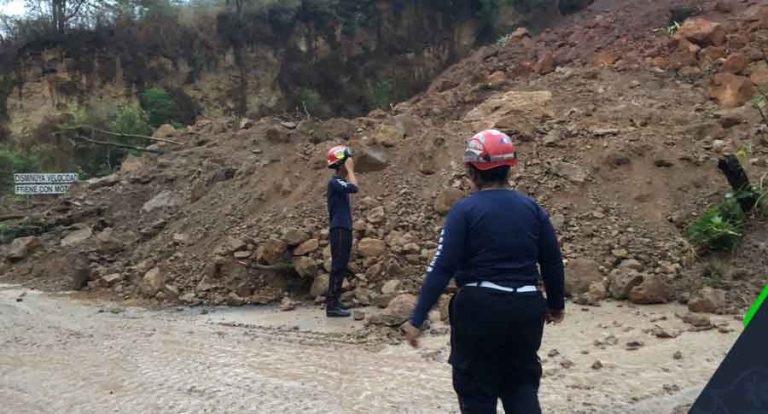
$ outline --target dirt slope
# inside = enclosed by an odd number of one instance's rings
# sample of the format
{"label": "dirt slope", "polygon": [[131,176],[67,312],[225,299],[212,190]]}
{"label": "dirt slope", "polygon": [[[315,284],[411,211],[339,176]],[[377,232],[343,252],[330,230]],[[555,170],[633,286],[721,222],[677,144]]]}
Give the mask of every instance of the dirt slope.
{"label": "dirt slope", "polygon": [[[679,53],[691,47],[665,32],[675,1],[638,2],[605,0],[540,34],[512,36],[506,45],[487,46],[438,77],[427,92],[393,108],[390,113],[377,111],[362,119],[288,122],[267,118],[257,121],[202,120],[174,138],[182,145],[164,144],[165,153],[129,160],[116,175],[81,186],[64,198],[32,207],[25,225],[50,231],[5,247],[2,279],[52,289],[82,287],[128,299],[153,299],[159,303],[262,303],[280,300],[285,295],[320,291],[329,266],[324,195],[328,177],[322,158],[327,147],[348,140],[358,152],[363,192],[355,200],[356,251],[351,268],[354,273],[343,300],[355,304],[385,304],[399,291],[414,291],[420,285],[444,212],[457,197],[469,190],[459,159],[463,139],[482,128],[495,126],[517,137],[523,161],[514,178],[515,187],[539,200],[548,209],[558,229],[570,269],[568,277],[581,285],[572,290],[577,301],[594,304],[607,295],[640,303],[686,301],[710,280],[702,278],[703,270],[720,267],[719,287],[729,287],[727,301],[719,300],[713,311],[741,310],[764,282],[766,232],[758,220],[738,253],[726,257],[696,258],[681,235],[686,224],[729,189],[717,171],[716,160],[722,153],[750,148],[749,173],[756,180],[766,172],[767,140],[757,112],[748,105],[726,109],[710,99],[714,75],[724,70],[727,55],[748,49],[768,49],[768,9],[749,1],[722,5],[696,2],[706,18],[721,22],[727,36],[721,60],[705,61],[702,47],[691,56]],[[758,58],[735,76],[737,82],[763,70]],[[400,286],[383,287],[388,280],[401,280]]]}

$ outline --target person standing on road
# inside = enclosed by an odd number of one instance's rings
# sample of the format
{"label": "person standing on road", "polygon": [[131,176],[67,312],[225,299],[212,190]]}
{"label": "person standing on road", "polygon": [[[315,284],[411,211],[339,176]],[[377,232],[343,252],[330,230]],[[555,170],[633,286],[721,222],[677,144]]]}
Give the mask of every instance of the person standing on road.
{"label": "person standing on road", "polygon": [[[542,368],[537,353],[540,347],[545,323],[560,323],[564,318],[564,271],[561,252],[555,232],[546,212],[533,200],[513,190],[507,182],[510,170],[517,160],[515,146],[507,135],[495,130],[485,130],[468,140],[464,156],[467,171],[477,191],[457,203],[448,214],[434,258],[427,270],[427,275],[410,322],[404,325],[407,341],[417,348],[421,325],[453,276],[460,289],[450,302],[451,346],[450,362],[453,368],[453,383],[462,413],[496,413],[498,398],[502,400],[506,413],[541,414],[538,396]],[[546,300],[537,286],[540,276],[545,283]]]}
{"label": "person standing on road", "polygon": [[336,146],[327,152],[328,167],[336,171],[328,184],[327,197],[330,230],[329,234],[332,258],[332,266],[326,298],[326,317],[349,317],[351,312],[340,305],[340,295],[344,278],[348,270],[348,266],[352,245],[352,221],[350,195],[359,192],[357,179],[355,175],[351,150],[345,146]]}

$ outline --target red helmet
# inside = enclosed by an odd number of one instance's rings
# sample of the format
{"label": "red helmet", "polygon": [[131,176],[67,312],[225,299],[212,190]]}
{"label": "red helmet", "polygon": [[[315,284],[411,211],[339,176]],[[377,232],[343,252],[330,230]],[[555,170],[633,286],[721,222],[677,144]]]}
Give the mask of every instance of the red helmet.
{"label": "red helmet", "polygon": [[327,152],[327,160],[328,168],[337,168],[342,165],[343,165],[347,158],[352,157],[351,151],[348,147],[343,145],[339,145],[332,148]]}
{"label": "red helmet", "polygon": [[515,166],[517,163],[516,148],[509,136],[497,130],[491,130],[481,131],[467,141],[463,159],[465,163],[469,164],[480,170],[488,170],[502,166]]}

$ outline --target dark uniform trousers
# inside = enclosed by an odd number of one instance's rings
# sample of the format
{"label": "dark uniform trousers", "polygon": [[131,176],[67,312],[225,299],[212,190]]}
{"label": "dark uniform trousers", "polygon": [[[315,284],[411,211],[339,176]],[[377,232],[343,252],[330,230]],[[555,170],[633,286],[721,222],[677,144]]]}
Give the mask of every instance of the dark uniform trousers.
{"label": "dark uniform trousers", "polygon": [[352,234],[351,230],[343,228],[331,228],[329,235],[332,258],[332,267],[329,279],[329,286],[326,298],[326,308],[332,308],[338,306],[344,278],[348,270],[348,267],[352,245]]}
{"label": "dark uniform trousers", "polygon": [[546,301],[540,292],[512,293],[481,287],[464,287],[454,297],[450,305],[451,341],[451,351],[450,362],[453,367],[453,385],[459,399],[462,414],[496,414],[497,400],[501,400],[506,414],[541,414],[538,398],[538,391],[542,370],[537,353],[541,344],[546,308]]}

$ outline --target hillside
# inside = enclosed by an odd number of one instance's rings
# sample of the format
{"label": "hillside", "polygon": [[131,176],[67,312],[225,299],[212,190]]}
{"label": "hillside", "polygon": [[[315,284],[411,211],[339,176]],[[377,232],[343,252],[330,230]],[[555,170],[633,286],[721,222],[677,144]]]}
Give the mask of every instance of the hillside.
{"label": "hillside", "polygon": [[355,251],[345,301],[354,304],[385,304],[399,292],[416,292],[434,247],[442,216],[469,188],[459,157],[464,139],[481,128],[496,127],[516,137],[522,160],[514,175],[515,188],[538,199],[549,211],[557,228],[568,264],[569,291],[578,303],[597,304],[607,296],[639,303],[690,302],[693,310],[729,312],[743,309],[766,282],[766,230],[764,218],[751,218],[743,242],[734,253],[697,255],[684,237],[686,227],[731,189],[717,169],[717,158],[728,153],[747,153],[745,164],[754,182],[768,172],[766,126],[750,102],[756,86],[768,83],[768,7],[757,2],[696,2],[698,18],[685,22],[674,36],[666,32],[674,10],[681,10],[679,1],[646,2],[601,0],[538,34],[519,30],[496,44],[480,48],[435,78],[427,90],[387,111],[376,110],[363,117],[291,120],[274,117],[239,122],[223,117],[201,118],[181,132],[163,130],[157,136],[181,142],[156,146],[162,153],[127,159],[116,174],[83,183],[68,195],[52,201],[39,201],[17,212],[27,217],[13,224],[23,238],[3,247],[2,279],[51,290],[76,288],[128,300],[146,300],[165,305],[270,303],[288,296],[303,298],[322,292],[330,262],[325,219],[325,149],[346,141],[358,152],[363,192],[355,200]]}

